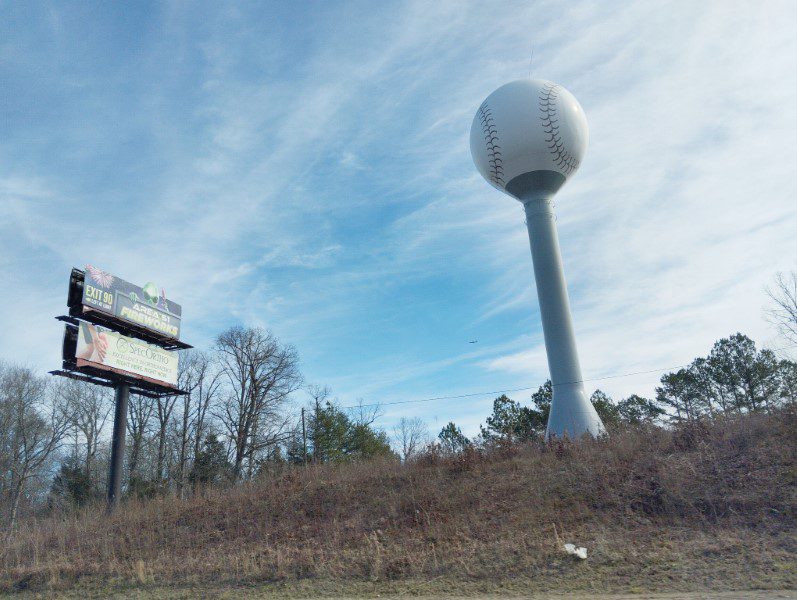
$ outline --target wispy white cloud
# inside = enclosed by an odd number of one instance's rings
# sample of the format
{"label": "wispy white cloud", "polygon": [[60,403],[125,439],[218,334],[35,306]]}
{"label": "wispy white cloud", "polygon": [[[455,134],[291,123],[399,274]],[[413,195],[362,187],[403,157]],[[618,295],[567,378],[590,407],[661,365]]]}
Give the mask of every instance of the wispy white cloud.
{"label": "wispy white cloud", "polygon": [[[38,99],[41,126],[29,120],[22,105],[13,105],[0,148],[0,273],[35,299],[0,318],[0,326],[15,333],[0,348],[2,356],[34,356],[48,369],[57,361],[58,327],[49,319],[60,309],[68,267],[93,261],[129,279],[168,281],[169,295],[183,302],[190,341],[206,345],[218,329],[236,321],[267,326],[299,348],[309,380],[332,383],[341,399],[391,400],[523,386],[546,376],[526,232],[519,204],[489,188],[476,174],[468,154],[468,130],[475,107],[499,84],[527,75],[533,46],[533,75],[560,81],[578,96],[590,120],[591,144],[584,166],[558,197],[558,223],[585,375],[590,378],[686,362],[722,336],[741,329],[764,343],[775,335],[762,318],[763,288],[775,271],[795,268],[797,219],[789,142],[797,123],[792,61],[797,49],[789,24],[796,12],[787,2],[730,8],[724,2],[666,4],[417,2],[378,8],[354,3],[316,10],[300,26],[278,8],[168,6],[127,26],[128,46],[116,45],[58,10],[34,17],[1,47],[4,77],[13,84],[13,97]],[[488,403],[480,399],[424,406],[424,414],[461,421],[472,431]],[[650,393],[658,377],[651,375],[600,382],[611,394]],[[110,9],[96,18],[97,32],[112,31],[120,17]],[[478,351],[463,344],[480,338]]]}

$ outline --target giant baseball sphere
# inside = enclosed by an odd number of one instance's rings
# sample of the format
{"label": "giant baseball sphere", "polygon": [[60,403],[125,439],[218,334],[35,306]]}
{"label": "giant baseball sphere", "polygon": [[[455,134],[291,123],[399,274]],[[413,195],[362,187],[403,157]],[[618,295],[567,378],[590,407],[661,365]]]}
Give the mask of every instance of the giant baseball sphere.
{"label": "giant baseball sphere", "polygon": [[586,117],[582,108],[574,96],[562,86],[546,80],[517,80],[502,86],[489,95],[479,108],[473,121],[470,136],[471,153],[475,164],[482,176],[493,186],[518,199],[553,195],[579,167],[587,147],[589,134]]}

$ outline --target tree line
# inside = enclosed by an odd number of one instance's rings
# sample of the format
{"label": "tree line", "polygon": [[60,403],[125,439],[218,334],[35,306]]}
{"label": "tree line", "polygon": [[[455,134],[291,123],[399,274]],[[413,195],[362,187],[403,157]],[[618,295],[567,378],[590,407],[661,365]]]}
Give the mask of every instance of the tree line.
{"label": "tree line", "polygon": [[[620,427],[647,425],[663,425],[715,416],[767,410],[797,401],[797,363],[778,357],[775,351],[767,349],[758,350],[753,340],[740,332],[715,342],[708,356],[696,358],[687,366],[662,376],[652,399],[634,395],[616,402],[599,389],[592,393],[590,400],[609,432]],[[492,412],[475,439],[468,439],[454,422],[448,423],[437,436],[437,444],[445,452],[460,452],[466,448],[540,440],[544,435],[553,394],[552,384],[549,379],[531,396],[529,405],[525,406],[503,395],[494,400]],[[771,302],[766,316],[792,348],[797,346],[797,273],[779,274],[767,294]]]}
{"label": "tree line", "polygon": [[[298,465],[385,457],[409,462],[428,452],[454,454],[472,448],[529,442],[543,438],[553,391],[548,380],[523,404],[503,395],[494,400],[492,410],[475,438],[468,437],[451,421],[433,438],[420,418],[402,418],[390,432],[378,427],[379,406],[361,404],[351,411],[341,407],[327,387],[305,386],[295,348],[281,343],[271,332],[257,328],[233,327],[218,335],[210,351],[188,350],[181,354],[178,385],[187,395],[152,398],[131,393],[128,412],[124,490],[128,496],[146,497],[167,492],[182,498],[207,486],[231,485]],[[113,400],[111,390],[80,381],[42,376],[23,366],[0,364],[0,513],[3,527],[10,529],[21,514],[44,510],[62,510],[102,499],[107,483]],[[669,423],[772,409],[797,400],[797,364],[765,349],[759,350],[751,339],[739,332],[715,343],[709,354],[676,371],[663,375],[652,399],[633,395],[616,402],[598,389],[589,398],[609,431],[628,426],[665,426]],[[769,317],[788,340],[797,346],[797,273],[779,277],[770,295],[773,301]],[[299,416],[293,400],[301,390],[309,397]]]}
{"label": "tree line", "polygon": [[[161,493],[174,493],[181,498],[207,485],[230,485],[291,463],[339,461],[393,455],[388,434],[373,425],[379,412],[362,409],[353,415],[338,407],[327,388],[304,387],[296,349],[281,343],[271,332],[258,328],[233,327],[218,335],[210,351],[187,350],[181,353],[177,386],[188,393],[157,398],[131,393],[127,413],[124,491],[129,496],[146,497]],[[61,509],[102,499],[105,493],[110,456],[109,434],[112,427],[113,397],[111,389],[76,380],[42,376],[25,367],[0,364],[0,509],[6,529],[12,527],[21,510]],[[313,400],[304,422],[298,424],[292,399],[301,389],[308,390]]]}
{"label": "tree line", "polygon": [[[769,410],[797,401],[797,362],[778,358],[772,350],[757,350],[754,342],[748,336],[739,333],[717,341],[706,358],[697,358],[688,366],[662,376],[654,398],[633,395],[616,402],[599,389],[592,393],[590,400],[609,432],[625,427],[645,425],[658,426],[715,416]],[[503,394],[494,400],[492,413],[481,427],[479,435],[473,439],[468,439],[452,421],[438,433],[438,443],[445,453],[456,453],[468,448],[543,440],[553,394],[553,387],[549,379],[532,395],[530,405],[522,405]]]}

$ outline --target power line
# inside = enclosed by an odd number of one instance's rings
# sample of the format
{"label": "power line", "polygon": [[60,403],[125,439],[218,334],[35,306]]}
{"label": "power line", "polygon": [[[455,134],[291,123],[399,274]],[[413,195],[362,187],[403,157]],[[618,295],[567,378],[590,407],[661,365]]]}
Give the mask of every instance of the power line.
{"label": "power line", "polygon": [[529,390],[539,386],[529,386],[529,387],[483,392],[478,392],[466,394],[449,396],[443,396],[421,399],[399,401],[383,403],[361,404],[341,407],[345,409],[351,409],[363,407],[377,407],[403,404],[427,402],[450,399],[458,399],[484,395],[505,393]]}
{"label": "power line", "polygon": [[[344,409],[350,409],[387,406],[417,403],[422,403],[442,400],[461,399],[479,396],[509,393],[532,390],[541,386],[538,385],[525,387],[479,392],[447,396],[442,396],[420,399],[380,403],[361,404],[341,407]],[[625,373],[561,383],[553,385],[553,387],[578,383],[582,383],[607,380],[645,374],[655,373],[685,368],[689,366],[688,364],[677,365],[677,366]],[[775,352],[797,347],[796,344],[768,350]]]}

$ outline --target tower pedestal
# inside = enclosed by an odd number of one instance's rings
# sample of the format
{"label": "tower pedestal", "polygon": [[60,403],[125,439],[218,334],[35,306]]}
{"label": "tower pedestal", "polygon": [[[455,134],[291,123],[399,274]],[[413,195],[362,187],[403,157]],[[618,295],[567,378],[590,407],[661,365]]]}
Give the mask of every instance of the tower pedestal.
{"label": "tower pedestal", "polygon": [[605,433],[605,429],[597,413],[585,394],[577,350],[553,209],[552,197],[533,196],[520,199],[524,205],[529,236],[549,369],[553,388],[553,399],[545,437],[552,436],[578,438],[586,432],[596,437]]}

